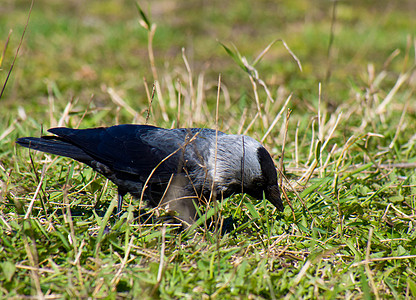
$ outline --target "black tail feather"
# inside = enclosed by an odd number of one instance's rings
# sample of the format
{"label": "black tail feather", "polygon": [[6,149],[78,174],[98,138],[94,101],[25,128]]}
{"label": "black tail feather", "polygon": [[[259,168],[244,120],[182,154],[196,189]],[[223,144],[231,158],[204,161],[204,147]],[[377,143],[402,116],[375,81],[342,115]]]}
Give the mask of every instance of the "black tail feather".
{"label": "black tail feather", "polygon": [[68,157],[74,159],[78,161],[88,163],[94,159],[82,150],[78,147],[64,141],[59,140],[54,137],[44,137],[40,138],[28,137],[25,137],[17,139],[16,143],[24,147],[35,150],[57,155]]}

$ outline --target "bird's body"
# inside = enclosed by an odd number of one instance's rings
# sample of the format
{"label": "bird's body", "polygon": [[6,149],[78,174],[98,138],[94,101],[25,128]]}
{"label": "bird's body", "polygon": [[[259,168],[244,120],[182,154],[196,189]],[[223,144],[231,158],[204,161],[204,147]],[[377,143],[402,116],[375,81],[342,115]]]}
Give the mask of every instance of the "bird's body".
{"label": "bird's body", "polygon": [[222,132],[210,129],[191,128],[167,129],[146,125],[125,125],[87,129],[55,128],[48,130],[56,136],[32,137],[18,138],[17,143],[25,147],[48,153],[69,157],[86,164],[112,181],[118,186],[118,213],[121,209],[123,197],[127,192],[138,198],[142,196],[153,207],[166,203],[170,210],[177,211],[179,219],[191,224],[196,218],[195,205],[213,198],[219,199],[243,192],[259,199],[263,199],[263,191],[268,200],[281,211],[283,208],[277,183],[277,173],[269,153],[259,142],[247,136],[239,135],[228,135]]}

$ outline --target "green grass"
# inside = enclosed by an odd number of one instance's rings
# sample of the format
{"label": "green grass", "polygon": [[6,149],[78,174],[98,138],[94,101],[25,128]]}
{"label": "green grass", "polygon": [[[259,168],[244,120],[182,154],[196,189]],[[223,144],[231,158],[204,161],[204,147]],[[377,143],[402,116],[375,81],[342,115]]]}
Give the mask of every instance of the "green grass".
{"label": "green grass", "polygon": [[[393,4],[386,1],[377,6],[370,1],[338,2],[332,44],[328,53],[331,25],[332,1],[270,1],[196,1],[191,3],[139,2],[150,23],[157,24],[153,42],[149,43],[149,32],[139,24],[140,16],[133,1],[108,0],[104,1],[36,1],[22,46],[0,104],[0,297],[19,299],[23,297],[69,298],[252,299],[332,299],[414,299],[416,295],[416,200],[415,43],[414,36],[416,5],[411,0]],[[244,132],[263,142],[273,155],[278,167],[283,159],[282,177],[285,211],[279,214],[270,203],[238,195],[218,203],[219,219],[234,217],[234,231],[224,235],[202,228],[180,234],[175,226],[143,225],[135,217],[140,201],[126,196],[124,208],[127,212],[120,221],[111,217],[116,191],[113,185],[87,167],[69,160],[16,147],[14,141],[21,136],[38,136],[48,128],[59,125],[83,128],[146,121],[151,93],[155,76],[161,87],[155,93],[148,122],[162,127],[189,126],[218,128],[230,133]],[[13,30],[0,68],[0,84],[4,82],[18,46],[29,11],[26,1],[6,1],[0,12],[0,50],[5,47],[9,30]],[[244,65],[243,55],[250,64],[275,39],[283,39],[302,64],[302,73],[294,58],[278,40],[254,66]],[[219,73],[221,77],[218,121],[216,115]],[[154,60],[149,60],[148,45],[153,47]],[[269,90],[274,102],[268,99],[264,86]]]}

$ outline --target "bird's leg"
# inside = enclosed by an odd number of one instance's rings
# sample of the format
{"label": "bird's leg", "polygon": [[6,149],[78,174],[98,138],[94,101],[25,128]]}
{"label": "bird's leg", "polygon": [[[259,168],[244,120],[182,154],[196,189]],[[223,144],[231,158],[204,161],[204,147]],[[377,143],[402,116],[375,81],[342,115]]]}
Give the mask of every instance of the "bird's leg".
{"label": "bird's leg", "polygon": [[118,199],[117,212],[117,216],[121,216],[120,215],[122,208],[123,198],[126,193],[126,192],[122,190],[119,187],[118,192]]}

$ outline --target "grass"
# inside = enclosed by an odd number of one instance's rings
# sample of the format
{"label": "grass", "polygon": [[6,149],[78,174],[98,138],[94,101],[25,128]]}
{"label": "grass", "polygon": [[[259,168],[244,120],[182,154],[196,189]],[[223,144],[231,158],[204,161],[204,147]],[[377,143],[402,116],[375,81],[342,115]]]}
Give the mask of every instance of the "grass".
{"label": "grass", "polygon": [[[5,298],[85,298],[290,299],[307,298],[330,299],[412,299],[416,297],[416,223],[415,76],[414,3],[410,1],[376,7],[369,2],[337,2],[335,23],[331,32],[332,2],[321,1],[315,5],[305,1],[259,1],[254,8],[249,1],[214,1],[216,6],[201,1],[193,4],[140,2],[140,6],[148,20],[144,23],[133,2],[109,0],[100,2],[62,1],[52,5],[47,1],[36,1],[20,52],[0,103],[0,211],[0,297]],[[164,127],[187,126],[216,127],[230,133],[245,133],[263,142],[273,155],[281,173],[285,212],[279,213],[266,201],[258,201],[239,195],[226,199],[212,209],[219,211],[220,221],[231,216],[236,220],[233,231],[223,235],[214,230],[200,229],[179,233],[174,226],[142,225],[135,216],[140,202],[127,196],[124,208],[127,212],[120,221],[111,217],[116,195],[114,186],[88,168],[70,160],[15,147],[14,139],[24,136],[39,136],[44,129],[60,125],[82,128],[145,121]],[[3,84],[14,57],[28,14],[27,2],[5,2],[0,19],[1,50],[6,44],[9,29],[13,29],[1,64],[0,77]],[[278,41],[256,62],[263,50],[276,39],[284,39],[293,55]],[[302,73],[294,56],[301,61]]]}

